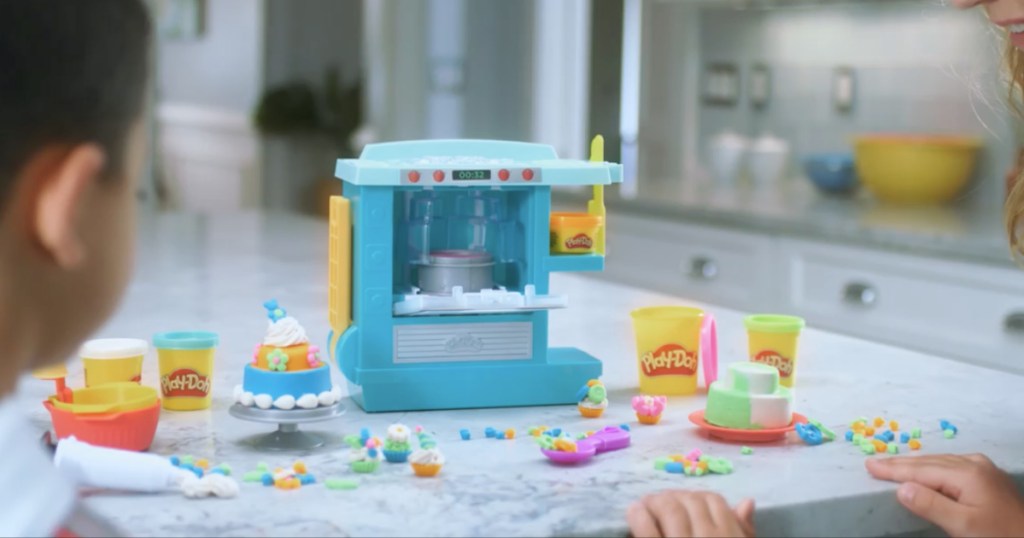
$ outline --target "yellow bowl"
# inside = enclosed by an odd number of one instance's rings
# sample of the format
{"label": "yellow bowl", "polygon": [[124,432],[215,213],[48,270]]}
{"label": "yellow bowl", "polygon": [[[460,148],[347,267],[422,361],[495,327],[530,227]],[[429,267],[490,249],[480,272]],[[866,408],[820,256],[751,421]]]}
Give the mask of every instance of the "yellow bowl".
{"label": "yellow bowl", "polygon": [[967,137],[914,135],[867,135],[854,138],[855,161],[858,174],[866,188],[882,201],[909,204],[931,204],[949,202],[962,192],[972,175],[982,143],[979,139]]}
{"label": "yellow bowl", "polygon": [[155,388],[139,385],[133,382],[119,382],[74,390],[72,403],[59,401],[55,397],[51,397],[50,401],[56,408],[69,411],[75,414],[102,414],[132,411],[149,407],[155,404],[158,396]]}

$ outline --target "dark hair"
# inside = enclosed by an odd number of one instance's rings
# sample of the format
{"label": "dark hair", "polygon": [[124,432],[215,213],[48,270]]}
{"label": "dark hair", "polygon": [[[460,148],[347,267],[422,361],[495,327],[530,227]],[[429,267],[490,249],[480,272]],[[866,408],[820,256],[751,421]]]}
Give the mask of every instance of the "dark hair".
{"label": "dark hair", "polygon": [[148,11],[140,0],[0,0],[0,208],[7,197],[15,177],[33,153],[51,144],[99,143],[107,153],[107,175],[119,172],[128,131],[142,109],[149,70],[150,24]]}

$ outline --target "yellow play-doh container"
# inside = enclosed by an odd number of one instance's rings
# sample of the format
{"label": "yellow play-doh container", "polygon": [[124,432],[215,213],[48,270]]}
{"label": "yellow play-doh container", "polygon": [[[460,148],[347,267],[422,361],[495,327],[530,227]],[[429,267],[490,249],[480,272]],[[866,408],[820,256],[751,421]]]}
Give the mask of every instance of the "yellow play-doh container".
{"label": "yellow play-doh container", "polygon": [[636,340],[639,383],[640,392],[647,395],[689,395],[696,393],[702,327],[704,323],[705,313],[697,308],[672,306],[640,308],[631,312]]}
{"label": "yellow play-doh container", "polygon": [[85,374],[85,385],[89,388],[111,383],[128,382],[141,383],[141,378],[143,361],[148,349],[148,343],[143,339],[111,338],[90,340],[81,346],[79,353],[82,360]]}
{"label": "yellow play-doh container", "polygon": [[787,387],[793,387],[795,380],[799,336],[806,323],[802,318],[792,316],[763,314],[747,316],[744,321],[748,334],[748,340],[749,360],[770,365],[778,369],[780,376],[780,384]]}
{"label": "yellow play-doh container", "polygon": [[601,216],[584,213],[555,212],[550,215],[550,252],[557,254],[591,254],[595,252],[598,231],[603,226],[604,220]]}
{"label": "yellow play-doh container", "polygon": [[208,409],[211,403],[212,383],[215,349],[219,341],[217,333],[198,331],[160,333],[154,336],[154,345],[157,349],[159,358],[160,386],[164,410],[188,411]]}

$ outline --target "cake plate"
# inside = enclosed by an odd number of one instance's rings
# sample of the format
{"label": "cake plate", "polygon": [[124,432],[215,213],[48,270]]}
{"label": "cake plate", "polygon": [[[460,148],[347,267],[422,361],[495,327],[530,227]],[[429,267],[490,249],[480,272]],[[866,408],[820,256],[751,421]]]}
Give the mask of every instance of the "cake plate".
{"label": "cake plate", "polygon": [[299,431],[298,426],[302,424],[326,421],[341,417],[346,411],[342,403],[338,402],[334,405],[307,410],[303,409],[282,410],[278,409],[262,409],[235,404],[229,408],[229,415],[239,419],[254,422],[275,424],[279,425],[277,431],[253,439],[251,443],[255,448],[274,451],[295,450],[310,450],[323,446],[326,441],[321,435]]}
{"label": "cake plate", "polygon": [[724,441],[757,443],[776,441],[785,439],[787,433],[795,429],[795,424],[809,422],[804,415],[794,412],[792,414],[792,422],[787,426],[778,428],[755,430],[744,430],[720,427],[706,422],[704,415],[704,410],[696,410],[689,415],[689,420],[710,436]]}

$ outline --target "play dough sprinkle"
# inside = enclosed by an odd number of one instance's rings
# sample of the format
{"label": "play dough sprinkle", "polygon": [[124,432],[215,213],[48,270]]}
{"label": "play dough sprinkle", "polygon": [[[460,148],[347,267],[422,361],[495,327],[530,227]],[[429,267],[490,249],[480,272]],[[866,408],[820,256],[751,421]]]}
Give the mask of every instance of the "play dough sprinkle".
{"label": "play dough sprinkle", "polygon": [[333,478],[329,478],[325,480],[324,484],[327,489],[334,490],[352,490],[358,488],[359,484],[358,481],[350,479]]}
{"label": "play dough sprinkle", "polygon": [[[666,457],[656,458],[654,465],[655,469],[674,474],[683,474],[687,476],[702,476],[706,474],[729,474],[733,472],[733,463],[725,458],[717,458],[702,453],[697,460],[689,457],[700,451],[694,451],[687,455],[676,454]],[[743,449],[750,450],[748,446]]]}
{"label": "play dough sprinkle", "polygon": [[741,449],[741,454],[746,455],[750,455],[754,452],[752,448],[748,446],[743,446]]}

